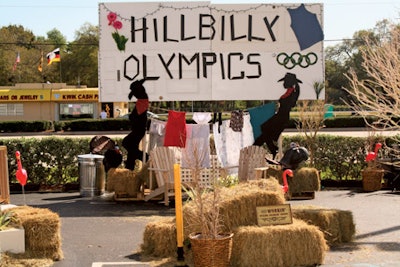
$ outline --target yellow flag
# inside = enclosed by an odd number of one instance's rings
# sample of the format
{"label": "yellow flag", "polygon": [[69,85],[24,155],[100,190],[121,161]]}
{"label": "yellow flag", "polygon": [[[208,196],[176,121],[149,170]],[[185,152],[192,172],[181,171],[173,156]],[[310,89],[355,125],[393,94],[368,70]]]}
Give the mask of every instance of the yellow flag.
{"label": "yellow flag", "polygon": [[42,72],[43,68],[42,70],[43,58],[43,51],[41,51],[41,56],[39,61],[38,70],[40,72]]}

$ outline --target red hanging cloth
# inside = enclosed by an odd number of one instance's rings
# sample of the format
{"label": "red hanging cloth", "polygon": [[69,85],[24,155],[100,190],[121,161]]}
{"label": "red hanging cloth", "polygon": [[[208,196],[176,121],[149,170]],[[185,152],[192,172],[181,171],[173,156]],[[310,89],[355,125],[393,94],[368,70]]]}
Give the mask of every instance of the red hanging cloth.
{"label": "red hanging cloth", "polygon": [[186,113],[184,112],[174,111],[170,110],[169,112],[168,110],[168,117],[167,122],[165,127],[165,131],[164,146],[173,146],[180,147],[184,148],[186,143]]}

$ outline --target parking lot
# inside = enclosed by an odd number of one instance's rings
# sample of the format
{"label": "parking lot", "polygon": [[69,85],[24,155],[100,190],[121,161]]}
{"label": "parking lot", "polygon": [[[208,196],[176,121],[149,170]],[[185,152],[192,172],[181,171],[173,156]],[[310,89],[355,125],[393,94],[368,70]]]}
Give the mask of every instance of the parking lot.
{"label": "parking lot", "polygon": [[[121,266],[116,262],[130,264],[127,266],[151,266],[146,263],[140,262],[140,256],[136,253],[142,241],[144,227],[148,222],[166,216],[174,216],[174,208],[165,206],[156,202],[117,202],[101,197],[81,197],[78,192],[71,193],[32,193],[26,194],[25,202],[22,194],[11,194],[11,204],[20,205],[25,204],[37,207],[48,208],[58,213],[61,219],[62,249],[64,253],[65,259],[55,263],[55,267],[87,267],[101,263],[112,263],[103,266]],[[392,192],[387,190],[365,193],[358,189],[326,189],[316,193],[315,199],[307,200],[293,200],[289,202],[292,206],[303,205],[310,205],[352,211],[356,229],[354,242],[344,244],[330,249],[326,256],[324,266],[360,266],[371,267],[375,266],[390,267],[400,266],[400,192]]]}

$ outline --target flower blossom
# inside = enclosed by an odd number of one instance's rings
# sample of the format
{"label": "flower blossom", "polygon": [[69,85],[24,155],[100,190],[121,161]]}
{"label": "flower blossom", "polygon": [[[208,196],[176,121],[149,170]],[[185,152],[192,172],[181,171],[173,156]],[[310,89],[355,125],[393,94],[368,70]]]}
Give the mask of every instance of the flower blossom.
{"label": "flower blossom", "polygon": [[121,29],[123,25],[120,21],[116,20],[118,21],[114,21],[113,23],[113,27],[117,30]]}
{"label": "flower blossom", "polygon": [[117,18],[117,14],[113,12],[110,12],[107,16],[108,21],[109,21],[108,25],[111,25]]}

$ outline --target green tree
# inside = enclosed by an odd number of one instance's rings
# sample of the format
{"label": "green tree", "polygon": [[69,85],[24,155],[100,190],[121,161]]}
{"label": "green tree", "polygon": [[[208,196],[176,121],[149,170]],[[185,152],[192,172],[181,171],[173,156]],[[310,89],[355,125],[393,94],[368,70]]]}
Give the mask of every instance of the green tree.
{"label": "green tree", "polygon": [[66,54],[62,62],[62,70],[64,82],[75,85],[86,85],[89,87],[98,87],[98,54],[99,32],[98,27],[90,24],[91,23],[85,23],[76,33],[76,38],[73,42],[69,43],[66,50]]}
{"label": "green tree", "polygon": [[[33,72],[30,69],[32,62],[33,46],[34,48],[35,37],[31,31],[25,30],[23,26],[9,25],[10,26],[0,28],[0,85],[12,85],[18,82],[25,82],[32,79]],[[16,62],[17,52],[20,56],[20,61],[14,70],[13,68],[15,62]]]}

